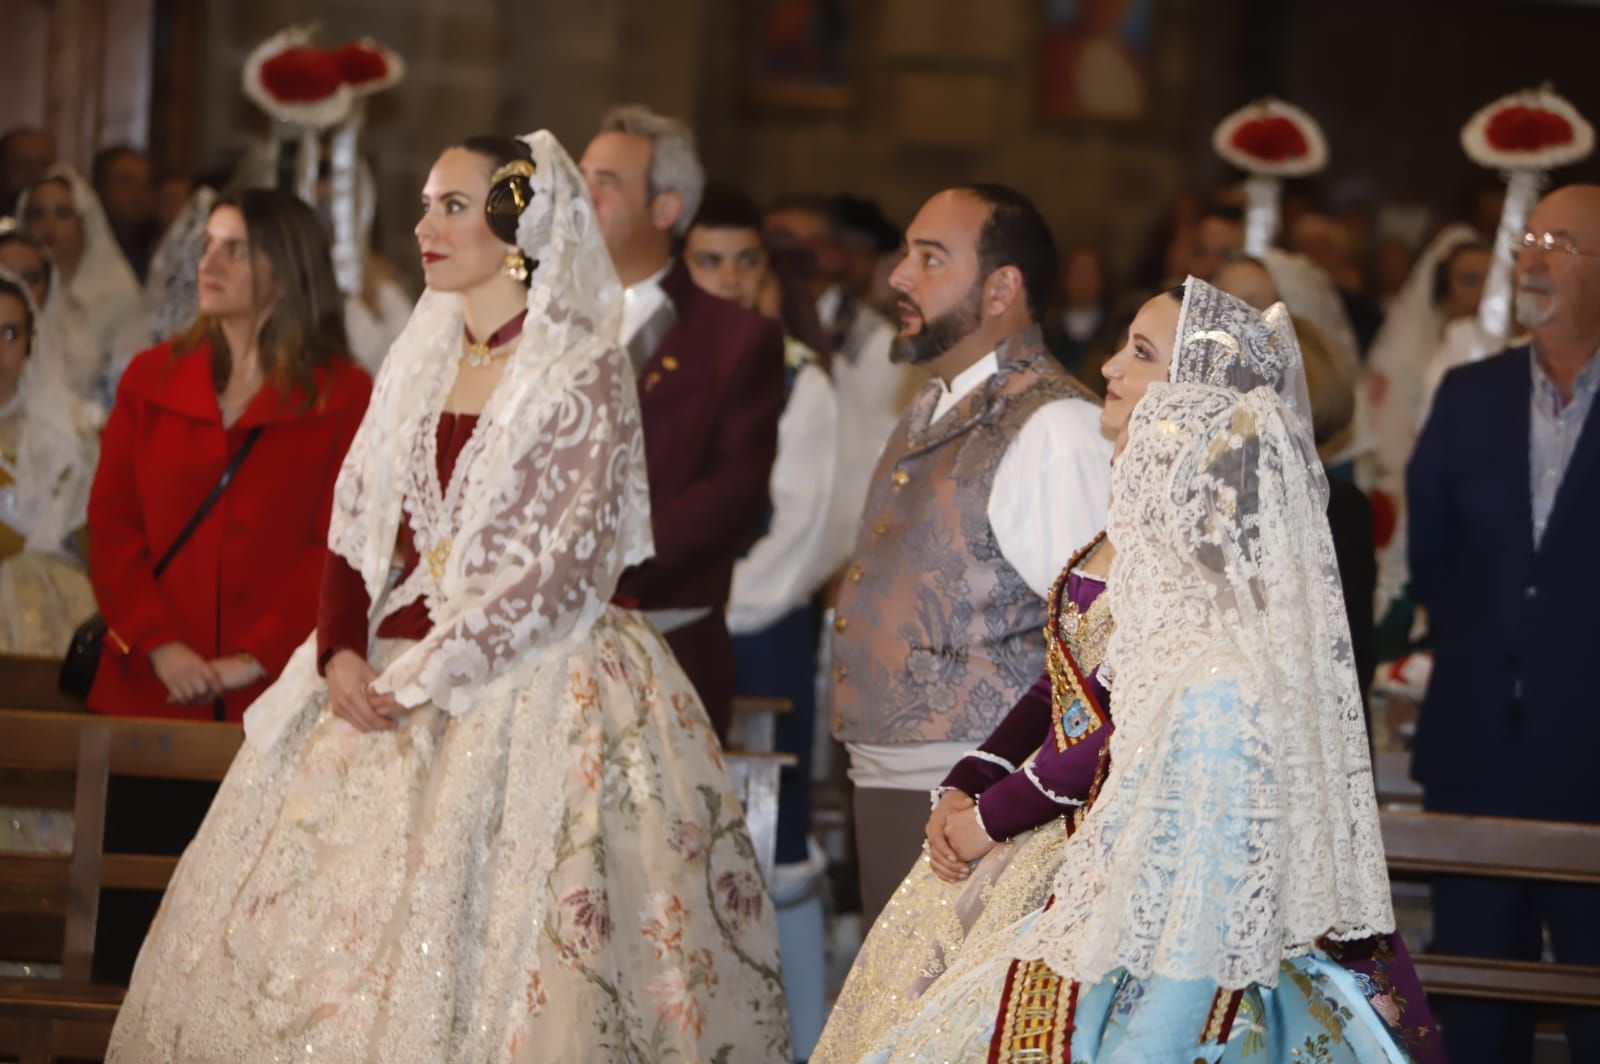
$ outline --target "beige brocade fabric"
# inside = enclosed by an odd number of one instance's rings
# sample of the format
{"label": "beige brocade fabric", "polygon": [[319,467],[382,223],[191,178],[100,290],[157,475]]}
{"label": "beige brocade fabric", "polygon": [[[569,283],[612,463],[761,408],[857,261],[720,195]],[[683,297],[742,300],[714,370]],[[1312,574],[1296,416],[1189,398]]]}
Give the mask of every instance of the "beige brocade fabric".
{"label": "beige brocade fabric", "polygon": [[[96,611],[95,599],[85,571],[77,562],[24,547],[24,534],[6,523],[11,511],[14,488],[11,477],[0,468],[0,654],[58,658],[64,654],[77,627]],[[16,462],[22,424],[15,418],[0,422],[0,456],[12,463]]]}
{"label": "beige brocade fabric", "polygon": [[[460,718],[424,706],[394,731],[360,734],[324,710],[319,692],[264,755],[247,743],[180,866],[137,965],[107,1059],[117,1061],[541,1062],[546,1061],[788,1061],[789,1049],[774,916],[715,738],[687,680],[659,636],[632,613],[611,608],[586,637],[554,649],[511,695],[486,697]],[[523,799],[533,781],[552,772],[566,779],[562,804],[541,809]],[[373,655],[380,665],[410,644],[384,640]]]}
{"label": "beige brocade fabric", "polygon": [[989,940],[1001,940],[1000,932],[1043,905],[1049,895],[1065,849],[1067,819],[1060,818],[996,847],[977,864],[967,880],[954,884],[938,879],[924,856],[902,883],[871,930],[856,959],[811,1059],[812,1064],[855,1064],[887,1034],[915,1014],[921,996],[964,955]]}

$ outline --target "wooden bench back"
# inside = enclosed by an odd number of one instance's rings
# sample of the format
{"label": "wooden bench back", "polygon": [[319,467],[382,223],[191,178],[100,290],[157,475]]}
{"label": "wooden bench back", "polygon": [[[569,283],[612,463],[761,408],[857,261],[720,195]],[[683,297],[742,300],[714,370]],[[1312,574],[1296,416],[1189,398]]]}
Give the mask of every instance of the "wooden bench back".
{"label": "wooden bench back", "polygon": [[1452,874],[1600,885],[1600,825],[1434,813],[1386,808],[1379,813],[1389,867],[1393,871],[1411,874]]}
{"label": "wooden bench back", "polygon": [[[111,774],[155,778],[220,781],[243,740],[238,725],[116,718],[77,713],[0,709],[0,790],[8,805],[61,808],[69,786],[74,823],[72,854],[0,854],[0,920],[39,924],[39,920],[65,923],[59,955],[64,979],[89,978],[101,887],[163,890],[177,864],[175,857],[137,854],[107,854],[102,851],[107,791]],[[40,944],[24,935],[19,947],[36,953]],[[54,957],[37,956],[11,959],[46,960]]]}
{"label": "wooden bench back", "polygon": [[[1391,809],[1383,809],[1380,816],[1389,869],[1404,875],[1461,875],[1600,885],[1600,825],[1470,816]],[[1421,983],[1430,995],[1563,1005],[1600,1007],[1600,967],[1424,954],[1412,956]]]}
{"label": "wooden bench back", "polygon": [[14,655],[0,655],[0,705],[19,709],[80,710],[84,708],[82,702],[60,692],[57,685],[61,662],[56,659]]}
{"label": "wooden bench back", "polygon": [[781,753],[726,751],[723,756],[734,790],[741,802],[745,819],[762,873],[770,891],[774,882],[779,783],[782,770],[796,765],[797,761],[793,755]]}
{"label": "wooden bench back", "polygon": [[733,698],[732,713],[725,745],[727,749],[754,753],[773,752],[776,747],[776,718],[793,713],[793,703],[785,698],[763,696],[737,695]]}
{"label": "wooden bench back", "polygon": [[1377,752],[1372,759],[1376,796],[1380,805],[1386,806],[1399,804],[1420,808],[1423,792],[1420,784],[1410,778],[1411,751],[1390,750]]}

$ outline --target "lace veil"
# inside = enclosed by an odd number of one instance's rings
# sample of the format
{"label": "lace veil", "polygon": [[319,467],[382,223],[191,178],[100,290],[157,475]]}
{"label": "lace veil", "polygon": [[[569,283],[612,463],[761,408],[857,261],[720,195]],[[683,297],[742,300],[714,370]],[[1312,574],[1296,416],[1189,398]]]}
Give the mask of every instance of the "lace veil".
{"label": "lace veil", "polygon": [[1439,267],[1464,245],[1483,239],[1473,227],[1455,223],[1439,233],[1421,253],[1400,292],[1396,296],[1373,343],[1369,361],[1371,372],[1385,379],[1383,400],[1371,404],[1376,435],[1379,483],[1397,495],[1403,495],[1404,469],[1415,441],[1427,367],[1440,346],[1446,321],[1435,301],[1435,279]]}
{"label": "lace veil", "polygon": [[[84,248],[79,267],[69,282],[57,267],[43,311],[45,320],[60,334],[63,347],[56,355],[68,359],[67,373],[69,384],[82,395],[93,396],[102,388],[101,376],[118,334],[139,313],[141,288],[118,244],[96,193],[72,167],[58,163],[47,172],[47,177],[66,181],[83,229]],[[24,191],[16,207],[19,219],[25,219],[30,192]]]}
{"label": "lace veil", "polygon": [[[490,685],[508,690],[518,684],[518,668],[532,653],[586,633],[608,604],[621,572],[653,553],[643,441],[632,369],[617,341],[622,292],[576,166],[551,134],[542,130],[526,137],[534,158],[533,199],[521,216],[517,242],[534,267],[523,332],[446,486],[437,478],[437,426],[460,359],[463,318],[456,294],[427,290],[382,365],[370,404],[336,479],[329,546],[360,574],[378,617],[410,602],[424,601],[434,622],[432,631],[390,663],[375,684],[413,708],[429,701],[455,716],[467,712]],[[300,704],[294,685],[280,684],[260,698],[245,721],[257,742],[269,745]],[[422,560],[409,578],[385,594],[402,519]],[[299,668],[314,668],[312,651],[301,647]]]}
{"label": "lace veil", "polygon": [[96,432],[102,419],[99,408],[76,397],[66,382],[59,358],[47,348],[55,339],[43,329],[40,314],[23,279],[0,266],[0,277],[19,286],[35,321],[32,345],[13,400],[0,406],[0,419],[19,416],[22,424],[16,464],[0,458],[0,463],[12,479],[11,500],[0,517],[24,536],[26,549],[52,554],[63,554],[67,538],[85,523],[87,502],[98,455]]}
{"label": "lace veil", "polygon": [[162,238],[153,253],[144,289],[145,308],[148,315],[148,344],[156,344],[178,334],[193,324],[199,312],[198,295],[198,269],[206,248],[206,228],[218,196],[215,190],[201,185],[189,198]]}
{"label": "lace veil", "polygon": [[1371,378],[1382,382],[1381,399],[1367,388],[1357,398],[1368,405],[1374,434],[1376,467],[1372,486],[1395,503],[1396,523],[1387,543],[1378,552],[1378,577],[1374,598],[1375,616],[1381,621],[1408,584],[1405,469],[1415,445],[1422,413],[1431,399],[1430,377],[1436,356],[1444,346],[1446,318],[1434,299],[1437,269],[1463,246],[1483,239],[1473,227],[1459,223],[1446,227],[1423,250],[1390,308],[1372,346],[1368,365]]}
{"label": "lace veil", "polygon": [[[1311,405],[1307,378],[1289,308],[1281,301],[1263,312],[1191,275],[1186,281],[1168,379],[1176,383],[1203,383],[1224,387],[1242,394],[1262,386],[1273,389],[1302,426],[1307,440],[1313,442]],[[1321,480],[1324,497],[1327,485]]]}
{"label": "lace veil", "polygon": [[1393,930],[1393,922],[1360,698],[1324,502],[1325,480],[1307,426],[1275,390],[1299,359],[1291,337],[1264,317],[1191,281],[1180,330],[1174,383],[1152,385],[1132,416],[1126,450],[1116,464],[1108,534],[1117,547],[1108,589],[1117,623],[1107,658],[1114,663],[1117,728],[1110,742],[1110,772],[1099,797],[1069,843],[1052,902],[1012,949],[1017,957],[1043,959],[1062,975],[1089,982],[1121,966],[1137,976],[1208,980],[1226,988],[1275,984],[1282,960],[1306,952],[1324,935],[1345,940]]}

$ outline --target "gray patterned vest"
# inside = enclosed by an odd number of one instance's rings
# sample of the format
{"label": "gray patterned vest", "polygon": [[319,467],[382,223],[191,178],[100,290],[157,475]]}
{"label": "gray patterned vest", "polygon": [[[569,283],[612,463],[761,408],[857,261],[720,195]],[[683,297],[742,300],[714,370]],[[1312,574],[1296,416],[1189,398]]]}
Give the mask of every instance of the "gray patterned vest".
{"label": "gray patterned vest", "polygon": [[1045,604],[1002,555],[987,516],[996,469],[1022,426],[1041,406],[1065,398],[1093,399],[1048,353],[1036,328],[1006,339],[998,349],[999,372],[930,425],[939,389],[926,387],[888,441],[877,467],[854,554],[839,593],[833,630],[832,731],[843,741],[878,743],[982,741],[1044,669]]}

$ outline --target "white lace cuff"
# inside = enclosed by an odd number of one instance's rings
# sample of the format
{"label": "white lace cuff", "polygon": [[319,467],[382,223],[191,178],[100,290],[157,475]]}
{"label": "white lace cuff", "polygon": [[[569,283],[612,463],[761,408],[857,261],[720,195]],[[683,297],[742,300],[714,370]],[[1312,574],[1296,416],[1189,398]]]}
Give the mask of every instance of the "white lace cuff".
{"label": "white lace cuff", "polygon": [[936,807],[946,792],[954,789],[946,786],[941,785],[929,789],[930,811]]}
{"label": "white lace cuff", "polygon": [[1058,795],[1045,786],[1039,779],[1032,764],[1027,764],[1023,770],[1030,782],[1046,797],[1056,804],[1067,806],[1080,806],[1084,804],[1082,800]]}
{"label": "white lace cuff", "polygon": [[979,749],[974,749],[964,756],[988,762],[1003,768],[1009,773],[1017,772],[1017,766],[999,755]]}

